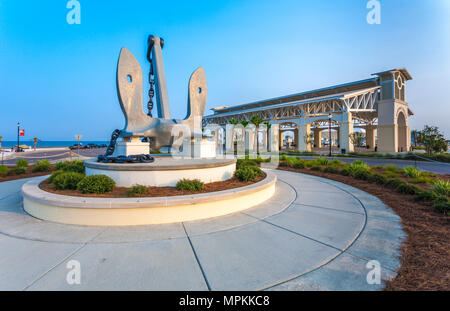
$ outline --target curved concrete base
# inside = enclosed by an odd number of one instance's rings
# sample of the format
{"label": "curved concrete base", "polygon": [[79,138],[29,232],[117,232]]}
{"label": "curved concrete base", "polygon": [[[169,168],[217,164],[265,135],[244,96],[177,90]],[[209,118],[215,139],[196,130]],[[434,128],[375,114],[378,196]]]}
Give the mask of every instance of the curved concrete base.
{"label": "curved concrete base", "polygon": [[244,210],[264,202],[274,194],[275,190],[276,176],[269,172],[264,180],[251,185],[228,190],[190,195],[166,197],[134,198],[105,198],[65,196],[47,192],[39,188],[40,180],[32,180],[22,186],[24,208],[29,214],[40,219],[52,221],[60,223],[82,225],[115,226],[162,224],[197,220],[220,216]]}
{"label": "curved concrete base", "polygon": [[[406,236],[397,215],[374,196],[339,182],[292,172],[274,170],[277,180],[275,194],[265,202],[243,211],[215,218],[179,223],[155,225],[107,227],[68,225],[39,220],[23,211],[21,187],[27,180],[0,181],[0,247],[2,258],[0,269],[0,290],[253,290],[381,290],[386,280],[393,278],[400,264],[400,248]],[[67,284],[67,263],[75,259],[81,263],[81,284]],[[380,263],[381,283],[369,284],[367,263],[374,259]],[[31,179],[43,180],[45,176]]]}
{"label": "curved concrete base", "polygon": [[95,160],[89,160],[85,161],[86,175],[103,174],[109,176],[115,181],[117,186],[124,187],[130,187],[137,184],[148,186],[175,186],[180,179],[198,179],[205,183],[208,183],[227,180],[233,176],[236,168],[236,159],[187,159],[167,157],[156,157],[155,162],[151,163],[102,163]]}

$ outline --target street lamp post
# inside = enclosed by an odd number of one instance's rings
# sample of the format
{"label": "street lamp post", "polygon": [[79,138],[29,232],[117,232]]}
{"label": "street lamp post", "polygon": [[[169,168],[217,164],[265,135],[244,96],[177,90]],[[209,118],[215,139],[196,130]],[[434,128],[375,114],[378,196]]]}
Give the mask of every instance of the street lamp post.
{"label": "street lamp post", "polygon": [[332,155],[332,147],[331,130],[331,122],[332,116],[330,112],[328,116],[329,122],[328,126],[329,132],[329,157],[333,156]]}
{"label": "street lamp post", "polygon": [[20,124],[18,121],[17,126],[17,146],[16,151],[20,150],[19,149],[19,144],[20,128]]}

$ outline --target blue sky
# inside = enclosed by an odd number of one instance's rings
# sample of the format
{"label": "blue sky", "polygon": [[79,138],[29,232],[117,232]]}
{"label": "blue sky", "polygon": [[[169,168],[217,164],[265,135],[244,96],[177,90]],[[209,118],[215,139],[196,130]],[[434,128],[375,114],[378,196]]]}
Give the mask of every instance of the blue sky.
{"label": "blue sky", "polygon": [[[0,134],[6,140],[15,140],[17,120],[21,122],[26,130],[26,140],[36,136],[44,140],[72,140],[74,134],[82,134],[85,140],[108,140],[113,129],[123,127],[124,121],[115,92],[115,71],[120,48],[124,45],[139,59],[146,77],[149,66],[145,57],[147,35],[153,34],[163,37],[165,41],[163,53],[172,117],[181,118],[186,115],[187,87],[188,79],[193,70],[201,65],[205,68],[208,82],[208,109],[225,105],[229,106],[367,78],[373,73],[397,67],[406,67],[414,79],[407,84],[407,100],[416,115],[410,119],[412,128],[421,128],[425,124],[437,125],[450,137],[450,103],[447,95],[450,79],[450,0],[381,0],[381,25],[369,25],[366,21],[366,0],[267,1],[263,0],[215,1],[105,1],[81,0],[81,25],[69,25],[66,21],[66,0],[31,1],[0,0]],[[143,83],[146,94],[148,85]]]}

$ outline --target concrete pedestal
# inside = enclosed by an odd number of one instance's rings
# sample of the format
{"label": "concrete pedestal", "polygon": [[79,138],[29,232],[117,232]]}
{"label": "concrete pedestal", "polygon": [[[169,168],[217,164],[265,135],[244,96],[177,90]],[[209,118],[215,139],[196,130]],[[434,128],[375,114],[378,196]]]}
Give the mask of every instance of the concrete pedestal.
{"label": "concrete pedestal", "polygon": [[185,157],[200,158],[215,158],[216,156],[216,142],[214,141],[203,140],[201,141],[193,141],[195,142],[188,141],[184,141],[183,144],[183,150],[181,154]]}
{"label": "concrete pedestal", "polygon": [[150,144],[148,143],[142,142],[139,140],[135,140],[131,141],[121,141],[117,142],[113,156],[126,156],[142,154],[149,154],[150,152]]}
{"label": "concrete pedestal", "polygon": [[87,176],[100,174],[107,175],[115,181],[117,187],[130,187],[137,184],[141,185],[162,187],[167,186],[175,186],[180,179],[198,179],[204,183],[208,183],[226,180],[232,178],[236,168],[236,159],[206,159],[190,158],[186,159],[163,156],[159,157],[155,155],[155,161],[152,163],[106,163],[98,162],[94,159],[85,161],[86,173]]}

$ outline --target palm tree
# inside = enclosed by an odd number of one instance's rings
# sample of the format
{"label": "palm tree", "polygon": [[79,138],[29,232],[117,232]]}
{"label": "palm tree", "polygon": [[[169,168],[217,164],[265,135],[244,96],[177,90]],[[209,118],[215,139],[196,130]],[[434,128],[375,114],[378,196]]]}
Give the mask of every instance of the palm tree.
{"label": "palm tree", "polygon": [[259,126],[264,120],[259,115],[255,114],[250,118],[250,122],[254,124],[256,128],[256,134],[257,150],[258,155],[259,153]]}
{"label": "palm tree", "polygon": [[245,127],[249,124],[249,121],[248,121],[244,119],[239,122],[239,123]]}
{"label": "palm tree", "polygon": [[238,121],[233,117],[229,122],[229,124],[236,125],[238,124]]}
{"label": "palm tree", "polygon": [[39,142],[40,140],[40,139],[36,137],[33,138],[34,144],[34,150],[36,150],[38,140]]}
{"label": "palm tree", "polygon": [[265,121],[264,124],[265,124],[267,128],[266,135],[266,141],[268,145],[269,143],[269,139],[270,135],[269,131],[271,127],[271,123],[269,121]]}

